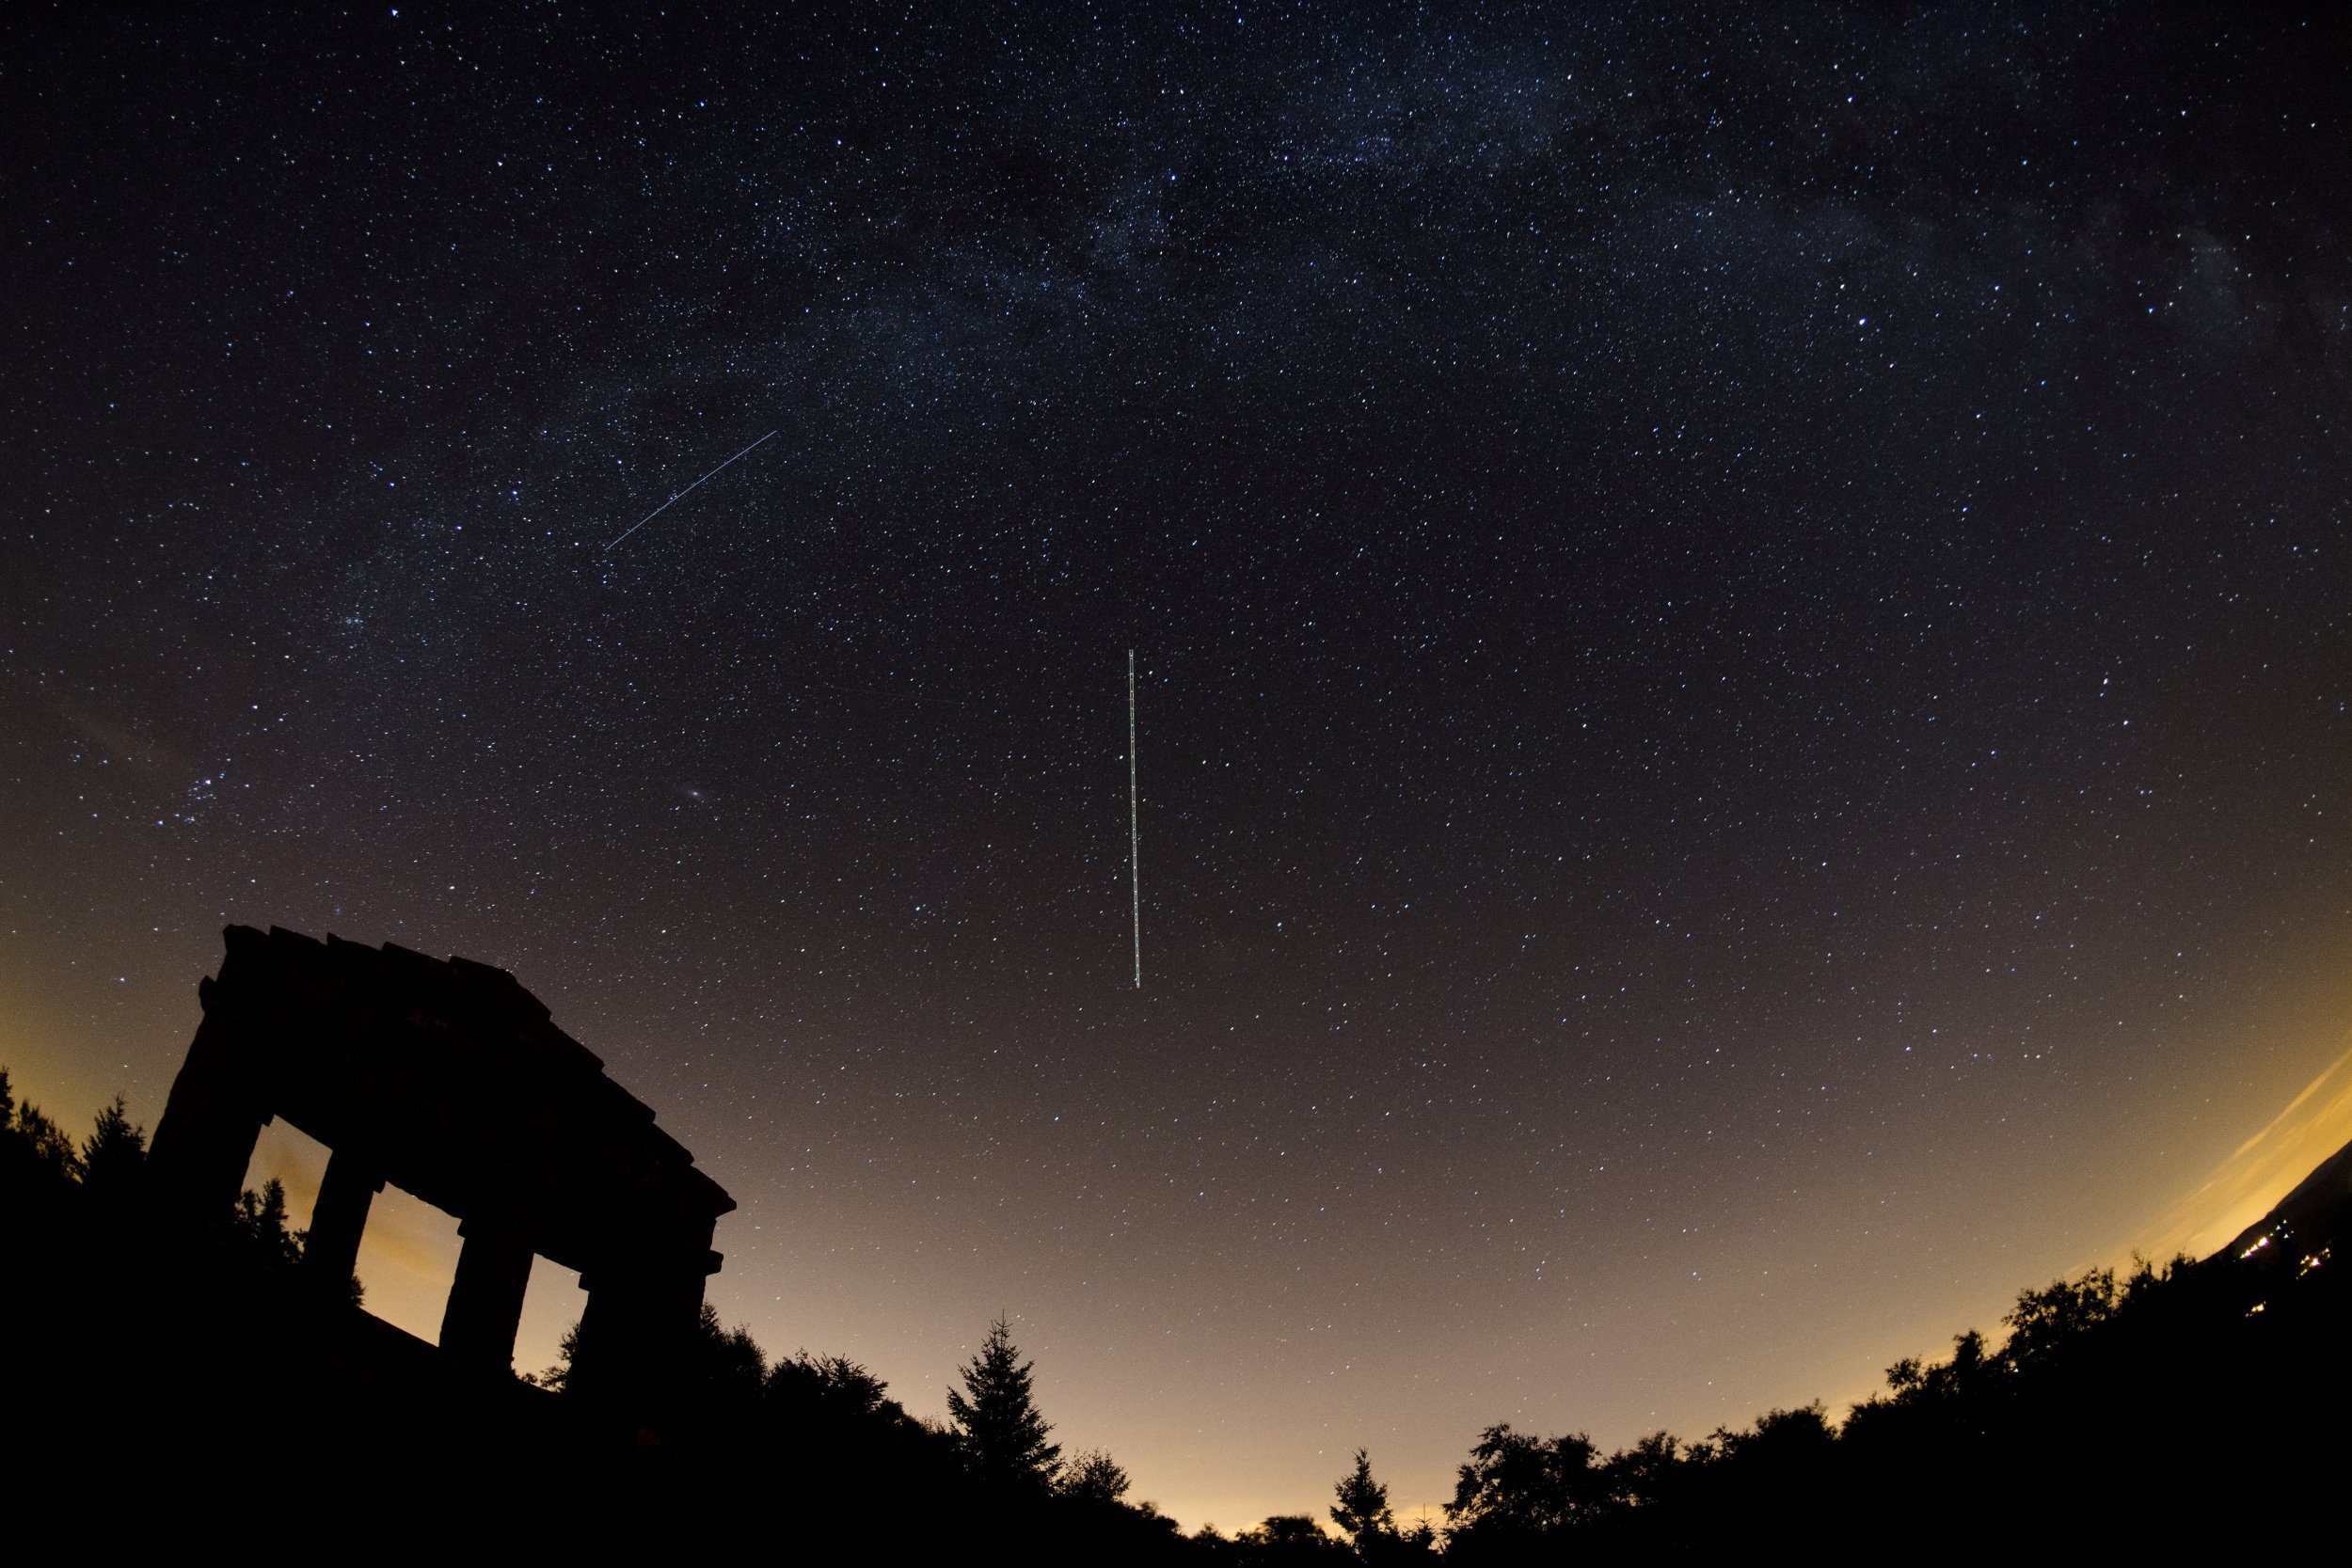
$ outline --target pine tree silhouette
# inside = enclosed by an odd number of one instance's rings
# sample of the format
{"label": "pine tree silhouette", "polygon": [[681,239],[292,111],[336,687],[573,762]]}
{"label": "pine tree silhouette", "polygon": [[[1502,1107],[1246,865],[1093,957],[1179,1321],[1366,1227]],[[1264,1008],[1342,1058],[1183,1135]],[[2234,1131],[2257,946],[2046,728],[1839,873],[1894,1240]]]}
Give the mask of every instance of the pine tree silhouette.
{"label": "pine tree silhouette", "polygon": [[84,1186],[113,1198],[129,1191],[135,1183],[145,1157],[144,1130],[129,1122],[125,1097],[118,1093],[111,1103],[98,1114],[91,1135],[85,1141],[80,1157]]}
{"label": "pine tree silhouette", "polygon": [[1388,1488],[1372,1476],[1366,1449],[1360,1448],[1356,1451],[1353,1470],[1336,1485],[1336,1504],[1329,1511],[1330,1516],[1361,1553],[1368,1554],[1385,1539],[1396,1535],[1395,1523],[1388,1497]]}
{"label": "pine tree silhouette", "polygon": [[1035,1408],[1032,1387],[1033,1363],[1022,1363],[1006,1322],[1001,1318],[993,1323],[980,1353],[961,1370],[962,1391],[948,1390],[948,1409],[974,1471],[987,1483],[1021,1489],[1041,1489],[1052,1482],[1060,1467],[1060,1447],[1046,1440],[1051,1428]]}

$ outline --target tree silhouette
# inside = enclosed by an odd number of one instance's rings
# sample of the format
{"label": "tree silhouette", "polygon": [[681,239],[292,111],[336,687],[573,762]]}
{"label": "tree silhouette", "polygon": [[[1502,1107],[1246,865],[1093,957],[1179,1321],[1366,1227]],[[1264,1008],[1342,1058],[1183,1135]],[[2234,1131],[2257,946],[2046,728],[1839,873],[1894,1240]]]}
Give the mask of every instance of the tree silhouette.
{"label": "tree silhouette", "polygon": [[580,1320],[575,1319],[559,1340],[558,1361],[535,1372],[518,1371],[516,1375],[521,1382],[557,1393],[563,1393],[569,1383],[572,1364],[579,1349]]}
{"label": "tree silhouette", "polygon": [[1321,1562],[1347,1556],[1346,1548],[1324,1532],[1311,1514],[1271,1515],[1251,1528],[1243,1531],[1234,1539],[1243,1561],[1273,1568],[1279,1564]]}
{"label": "tree silhouette", "polygon": [[948,1390],[948,1410],[971,1466],[983,1481],[1014,1489],[1043,1489],[1051,1485],[1060,1467],[1060,1447],[1046,1440],[1051,1428],[1035,1407],[1032,1386],[1033,1363],[1023,1363],[1002,1317],[993,1323],[980,1353],[961,1370],[962,1391]]}
{"label": "tree silhouette", "polygon": [[1601,1466],[1609,1502],[1620,1509],[1654,1507],[1664,1501],[1671,1489],[1680,1457],[1678,1440],[1662,1430],[1638,1440],[1632,1447],[1613,1453]]}
{"label": "tree silhouette", "polygon": [[2021,1291],[2016,1307],[2003,1319],[2011,1331],[2002,1356],[2011,1367],[2022,1367],[2050,1356],[2075,1340],[2077,1336],[2113,1318],[2120,1301],[2116,1278],[2112,1269],[2092,1269],[2074,1281],[2058,1280],[2042,1289]]}
{"label": "tree silhouette", "polygon": [[15,1101],[4,1069],[0,1070],[0,1163],[11,1183],[54,1190],[81,1176],[81,1163],[67,1133],[30,1101]]}
{"label": "tree silhouette", "polygon": [[1102,1506],[1119,1503],[1132,1484],[1127,1474],[1105,1450],[1090,1449],[1080,1453],[1062,1475],[1057,1488],[1061,1496],[1078,1502]]}
{"label": "tree silhouette", "polygon": [[1904,1357],[1888,1369],[1885,1374],[1891,1396],[1888,1403],[1910,1405],[1952,1400],[1974,1392],[1985,1375],[1989,1363],[1983,1335],[1973,1328],[1954,1338],[1955,1354],[1946,1363],[1928,1365],[1916,1357]]}
{"label": "tree silhouette", "polygon": [[84,1186],[113,1198],[126,1194],[135,1186],[145,1157],[144,1131],[129,1122],[125,1098],[119,1092],[111,1103],[99,1113],[91,1134],[83,1145],[80,1157]]}
{"label": "tree silhouette", "polygon": [[1775,1464],[1812,1462],[1836,1440],[1836,1432],[1829,1424],[1823,1405],[1818,1400],[1801,1407],[1771,1410],[1758,1417],[1752,1431],[1731,1432],[1720,1429],[1713,1434],[1724,1459],[1766,1457]]}
{"label": "tree silhouette", "polygon": [[1528,1543],[1559,1532],[1588,1518],[1606,1499],[1610,1478],[1594,1465],[1598,1450],[1584,1433],[1564,1434],[1548,1440],[1515,1432],[1505,1423],[1487,1429],[1458,1473],[1455,1497],[1445,1508],[1451,1522],[1450,1547],[1465,1539],[1479,1544]]}
{"label": "tree silhouette", "polygon": [[723,1413],[739,1414],[759,1401],[769,1373],[764,1355],[745,1325],[724,1329],[715,1307],[707,1301],[700,1309],[697,1331],[687,1365],[685,1397],[706,1420]]}
{"label": "tree silhouette", "polygon": [[1380,1543],[1396,1534],[1392,1512],[1389,1503],[1387,1487],[1374,1479],[1368,1462],[1368,1450],[1359,1447],[1355,1455],[1354,1469],[1337,1483],[1335,1504],[1329,1511],[1330,1516],[1355,1545],[1359,1555],[1369,1556]]}
{"label": "tree silhouette", "polygon": [[267,1180],[258,1194],[248,1189],[241,1194],[231,1220],[231,1228],[265,1265],[289,1268],[298,1263],[301,1254],[301,1240],[288,1228],[283,1183],[274,1177]]}

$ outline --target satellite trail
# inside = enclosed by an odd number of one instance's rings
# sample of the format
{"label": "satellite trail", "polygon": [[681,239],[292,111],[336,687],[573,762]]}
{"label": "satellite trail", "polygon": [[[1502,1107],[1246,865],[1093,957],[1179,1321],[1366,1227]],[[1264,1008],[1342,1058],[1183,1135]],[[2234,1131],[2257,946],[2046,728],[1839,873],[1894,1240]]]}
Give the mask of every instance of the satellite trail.
{"label": "satellite trail", "polygon": [[1136,989],[1141,986],[1138,839],[1135,653],[1131,647],[1128,661],[1128,691],[1130,702],[1131,897],[1133,919]]}
{"label": "satellite trail", "polygon": [[609,554],[636,531],[700,485],[749,453],[780,432],[772,430],[755,440],[672,496],[607,546],[605,553]]}

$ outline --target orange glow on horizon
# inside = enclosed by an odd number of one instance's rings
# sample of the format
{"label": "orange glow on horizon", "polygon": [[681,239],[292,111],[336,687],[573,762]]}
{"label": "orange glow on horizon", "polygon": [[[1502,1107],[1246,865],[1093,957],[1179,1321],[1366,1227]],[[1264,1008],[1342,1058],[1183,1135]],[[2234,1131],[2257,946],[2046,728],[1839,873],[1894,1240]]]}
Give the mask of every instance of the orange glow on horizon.
{"label": "orange glow on horizon", "polygon": [[2245,1141],[2195,1188],[2178,1199],[2141,1231],[2117,1265],[2125,1264],[2133,1254],[2158,1262],[2182,1253],[2198,1259],[2210,1255],[2262,1217],[2319,1164],[2352,1140],[2352,1037],[2347,1037],[2346,1048],[2260,1131]]}

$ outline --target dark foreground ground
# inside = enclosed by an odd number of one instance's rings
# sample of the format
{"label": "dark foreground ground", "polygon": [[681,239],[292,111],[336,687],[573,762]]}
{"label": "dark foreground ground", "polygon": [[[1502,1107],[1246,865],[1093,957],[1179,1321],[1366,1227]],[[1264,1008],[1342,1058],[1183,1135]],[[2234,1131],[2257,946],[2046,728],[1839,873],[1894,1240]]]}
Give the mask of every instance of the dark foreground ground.
{"label": "dark foreground ground", "polygon": [[2023,1293],[2001,1342],[1963,1334],[1947,1358],[1892,1368],[1888,1390],[1834,1429],[1817,1407],[1776,1413],[1693,1444],[1661,1436],[1607,1457],[1579,1438],[1488,1430],[1465,1465],[1449,1536],[1433,1544],[1366,1530],[1353,1551],[1275,1520],[1238,1540],[1187,1538],[1146,1509],[1008,1484],[976,1471],[951,1433],[915,1422],[849,1362],[768,1363],[743,1335],[717,1332],[657,1429],[518,1380],[462,1374],[429,1346],[306,1283],[292,1239],[256,1234],[249,1215],[209,1226],[167,1223],[148,1208],[134,1174],[10,1166],[0,1188],[0,1315],[10,1535],[21,1549],[46,1538],[68,1549],[178,1538],[298,1556],[492,1549],[648,1556],[726,1549],[802,1561],[1259,1562],[1446,1560],[1480,1563],[1684,1560],[1771,1550],[1833,1559],[1985,1560],[2058,1549],[2261,1555],[2332,1536],[2352,1464],[2352,1259],[2336,1257],[2352,1206],[2352,1158],[2341,1153],[2224,1254],[2122,1279],[2097,1274]]}

